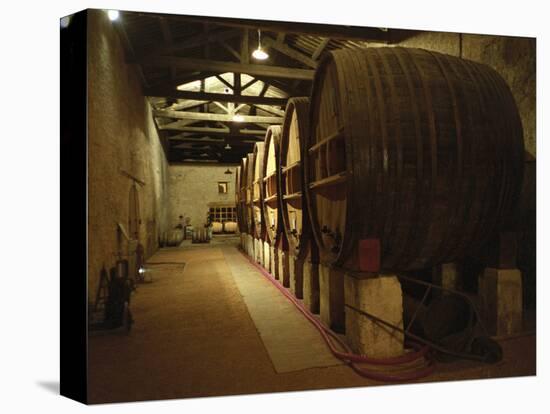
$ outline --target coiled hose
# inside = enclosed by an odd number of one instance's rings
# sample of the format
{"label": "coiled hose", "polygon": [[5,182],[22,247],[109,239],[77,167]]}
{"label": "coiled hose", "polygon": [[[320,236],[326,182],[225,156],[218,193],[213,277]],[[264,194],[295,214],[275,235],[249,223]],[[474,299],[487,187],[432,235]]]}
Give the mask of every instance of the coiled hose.
{"label": "coiled hose", "polygon": [[[241,252],[260,272],[266,279],[270,282],[289,300],[293,303],[296,307],[306,318],[311,323],[316,327],[333,355],[347,364],[357,373],[366,378],[383,382],[398,382],[411,381],[423,378],[431,374],[435,367],[435,361],[431,358],[429,346],[423,346],[413,342],[407,343],[416,350],[400,356],[388,358],[372,358],[365,355],[358,355],[353,353],[347,345],[336,334],[326,327],[307,309],[302,304],[296,297],[275,280],[271,274],[241,251]],[[391,373],[375,370],[358,365],[358,364],[368,364],[395,368]],[[345,351],[343,352],[336,348],[335,342]],[[423,364],[419,368],[415,363],[421,362]]]}

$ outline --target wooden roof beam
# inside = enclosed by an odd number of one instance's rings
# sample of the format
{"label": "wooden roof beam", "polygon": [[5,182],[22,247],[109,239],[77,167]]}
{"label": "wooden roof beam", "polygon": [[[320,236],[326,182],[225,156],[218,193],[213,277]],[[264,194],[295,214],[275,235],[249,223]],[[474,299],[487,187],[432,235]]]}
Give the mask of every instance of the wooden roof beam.
{"label": "wooden roof beam", "polygon": [[222,40],[219,40],[218,43],[232,55],[235,57],[237,62],[240,62],[241,60],[241,55],[230,45],[226,42]]}
{"label": "wooden roof beam", "polygon": [[[186,143],[201,144],[217,144],[226,145],[226,139],[197,138],[191,138],[183,136],[177,135],[168,138],[172,141],[176,141],[180,144]],[[250,139],[246,140],[230,139],[232,145],[252,145],[259,141]]]}
{"label": "wooden roof beam", "polygon": [[[174,47],[173,46],[173,40],[169,26],[169,25],[168,21],[164,18],[160,17],[162,18],[159,18],[159,22],[165,45],[170,48]],[[176,68],[175,68],[171,66],[170,69],[170,76],[173,81],[176,77]]]}
{"label": "wooden roof beam", "polygon": [[249,30],[245,28],[246,29],[242,29],[241,39],[240,46],[240,52],[241,56],[240,61],[243,64],[248,64],[250,59],[249,53]]}
{"label": "wooden roof beam", "polygon": [[[155,97],[167,97],[175,99],[186,99],[206,101],[228,102],[237,103],[253,104],[274,105],[279,106],[286,105],[288,98],[277,98],[261,96],[253,96],[230,94],[203,92],[198,92],[177,90],[176,88],[156,87],[152,88],[144,88],[144,96]],[[266,90],[270,86],[266,84],[263,89]]]}
{"label": "wooden roof beam", "polygon": [[324,38],[321,42],[317,47],[312,55],[311,59],[312,59],[315,61],[319,58],[322,53],[330,41],[330,38],[326,37],[328,38]]}
{"label": "wooden roof beam", "polygon": [[200,71],[213,71],[222,73],[227,72],[242,73],[267,77],[297,79],[312,80],[314,75],[314,70],[257,64],[247,64],[191,58],[186,58],[170,56],[156,56],[158,57],[141,59],[137,62],[145,66],[162,67],[168,67],[172,66],[182,69]]}
{"label": "wooden roof beam", "polygon": [[274,115],[283,117],[285,112],[285,111],[272,107],[274,106],[264,105],[253,105],[260,109],[266,112],[270,113]]}
{"label": "wooden roof beam", "polygon": [[310,67],[315,69],[317,66],[317,62],[308,56],[293,49],[285,44],[280,40],[276,40],[266,35],[262,40],[265,46],[270,47],[303,64]]}
{"label": "wooden roof beam", "polygon": [[[242,29],[258,30],[276,32],[283,32],[289,34],[308,35],[338,39],[349,40],[374,41],[383,43],[391,41],[391,37],[390,30],[383,30],[380,28],[330,24],[324,24],[301,22],[292,22],[235,18],[197,16],[165,14],[159,14],[168,18],[185,22],[196,22],[201,23],[208,22],[215,25]],[[135,13],[151,17],[152,13],[136,12]]]}
{"label": "wooden roof beam", "polygon": [[[180,119],[211,121],[233,122],[233,116],[228,114],[201,113],[195,112],[176,111],[166,110],[156,110],[153,112],[153,116]],[[283,117],[274,117],[252,116],[243,115],[242,118],[243,118],[242,122],[249,123],[283,124]]]}
{"label": "wooden roof beam", "polygon": [[266,130],[261,130],[237,129],[236,132],[232,132],[230,128],[226,127],[222,128],[196,127],[191,127],[186,125],[178,126],[179,121],[164,125],[159,129],[166,130],[177,131],[191,133],[201,133],[209,135],[225,136],[229,135],[242,137],[259,136],[264,137]]}
{"label": "wooden roof beam", "polygon": [[[146,53],[136,54],[134,59],[138,61],[140,60],[160,55],[169,55],[184,50],[207,45],[209,43],[216,42],[220,40],[226,40],[238,36],[242,31],[238,29],[232,29],[219,32],[213,32],[201,33],[195,36],[190,37],[183,41],[179,42],[175,42],[171,45],[164,45]],[[130,63],[134,63],[131,56],[130,57]]]}

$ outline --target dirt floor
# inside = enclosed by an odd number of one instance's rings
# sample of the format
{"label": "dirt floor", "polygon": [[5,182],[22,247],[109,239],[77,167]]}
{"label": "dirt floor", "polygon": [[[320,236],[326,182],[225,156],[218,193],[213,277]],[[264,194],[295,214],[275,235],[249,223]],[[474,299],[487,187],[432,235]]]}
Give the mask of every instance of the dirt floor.
{"label": "dirt floor", "polygon": [[[236,239],[220,238],[210,245],[188,246],[161,249],[149,260],[148,268],[152,269],[153,283],[140,285],[132,298],[131,308],[135,321],[130,333],[89,337],[89,402],[100,403],[258,393],[380,385],[381,383],[360,377],[346,365],[307,369],[293,372],[277,373],[226,261],[226,256],[236,253]],[[500,341],[504,352],[504,360],[491,366],[469,361],[438,364],[435,373],[421,381],[434,381],[535,375],[535,335],[524,335]],[[298,312],[289,308],[277,308],[274,312]],[[273,296],[282,294],[271,287]],[[241,256],[243,266],[248,265],[245,257]]]}

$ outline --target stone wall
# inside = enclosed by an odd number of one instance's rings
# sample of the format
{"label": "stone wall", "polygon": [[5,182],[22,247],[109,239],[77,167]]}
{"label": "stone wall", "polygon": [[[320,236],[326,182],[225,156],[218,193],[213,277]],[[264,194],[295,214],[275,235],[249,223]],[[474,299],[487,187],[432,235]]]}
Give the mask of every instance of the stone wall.
{"label": "stone wall", "polygon": [[530,156],[536,157],[536,39],[530,38],[437,32],[423,32],[397,43],[397,45],[407,47],[416,47],[436,51],[486,64],[496,70],[505,79],[511,90],[517,104],[523,124],[525,147]]}
{"label": "stone wall", "polygon": [[167,229],[167,187],[168,165],[151,114],[151,107],[141,93],[140,78],[135,68],[126,64],[122,46],[112,24],[102,11],[90,10],[88,16],[88,189],[88,255],[88,296],[92,301],[96,295],[101,267],[114,267],[120,245],[117,239],[117,221],[129,229],[130,192],[133,182],[123,171],[144,182],[145,186],[137,185],[140,215],[139,240],[145,249],[146,256],[151,255],[158,247],[158,235]]}
{"label": "stone wall", "polygon": [[[178,224],[180,215],[190,218],[190,225],[195,226],[205,225],[208,208],[213,203],[235,205],[235,166],[219,165],[207,165],[198,164],[173,165],[169,166],[169,185],[170,213],[169,222],[172,227]],[[218,182],[228,182],[228,191],[225,195],[218,193]],[[224,174],[228,167],[232,174]]]}

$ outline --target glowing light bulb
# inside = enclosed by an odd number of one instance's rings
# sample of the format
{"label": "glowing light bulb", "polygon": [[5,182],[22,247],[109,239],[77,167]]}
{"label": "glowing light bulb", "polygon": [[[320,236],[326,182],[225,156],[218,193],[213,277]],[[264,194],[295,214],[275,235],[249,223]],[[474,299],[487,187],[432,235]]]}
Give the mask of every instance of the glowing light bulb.
{"label": "glowing light bulb", "polygon": [[138,270],[138,273],[141,274],[145,273],[145,269],[142,267],[141,266]]}
{"label": "glowing light bulb", "polygon": [[235,114],[232,119],[235,122],[242,122],[244,121],[244,117],[243,116],[239,114]]}
{"label": "glowing light bulb", "polygon": [[108,14],[109,19],[112,21],[114,21],[118,19],[120,14],[118,10],[108,10],[107,14]]}
{"label": "glowing light bulb", "polygon": [[267,53],[260,48],[254,50],[252,54],[253,57],[258,60],[264,60],[268,58],[269,56]]}

